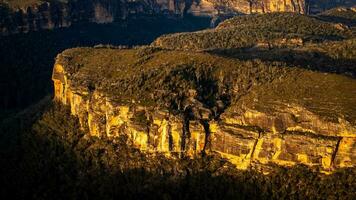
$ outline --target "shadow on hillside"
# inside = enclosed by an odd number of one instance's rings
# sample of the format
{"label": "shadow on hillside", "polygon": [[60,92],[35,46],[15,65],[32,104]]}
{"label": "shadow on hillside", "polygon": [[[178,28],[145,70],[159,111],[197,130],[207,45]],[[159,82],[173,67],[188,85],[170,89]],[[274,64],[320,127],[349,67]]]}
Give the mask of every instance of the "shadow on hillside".
{"label": "shadow on hillside", "polygon": [[0,192],[2,199],[100,199],[221,199],[336,199],[352,199],[356,193],[355,171],[351,169],[346,169],[329,176],[321,176],[302,166],[297,166],[289,169],[279,168],[273,173],[267,176],[251,171],[238,171],[234,166],[219,158],[212,156],[198,157],[194,159],[184,158],[178,159],[168,159],[162,156],[149,157],[128,146],[124,137],[115,140],[91,138],[85,136],[79,129],[78,121],[69,114],[67,108],[56,105],[50,107],[34,125],[32,129],[25,129],[19,134],[21,138],[17,144],[17,151],[10,154],[1,154],[0,161],[0,181],[5,184],[1,187]]}
{"label": "shadow on hillside", "polygon": [[264,49],[247,50],[235,49],[229,49],[225,50],[212,50],[208,53],[214,54],[225,57],[232,58],[236,58],[242,60],[259,59],[263,61],[279,61],[287,63],[288,65],[295,66],[305,69],[316,71],[329,73],[333,73],[345,75],[352,78],[356,78],[356,59],[335,59],[321,52],[311,51],[300,51],[288,49],[270,49],[272,50]]}
{"label": "shadow on hillside", "polygon": [[[0,37],[0,94],[3,96],[0,99],[0,110],[22,109],[37,101],[46,95],[52,93],[52,88],[51,73],[56,55],[65,49],[70,48],[84,46],[91,46],[99,44],[124,45],[130,46],[147,44],[151,43],[154,39],[163,34],[175,32],[193,31],[209,27],[211,19],[207,18],[188,17],[183,19],[169,19],[162,17],[151,17],[147,16],[142,18],[130,19],[126,21],[120,21],[110,24],[94,24],[86,23],[73,25],[72,27],[48,31],[31,32],[27,34],[17,34]],[[0,111],[0,119],[2,118],[1,113]]]}
{"label": "shadow on hillside", "polygon": [[356,20],[354,20],[347,18],[334,16],[320,15],[316,17],[318,19],[326,22],[339,23],[346,24],[344,25],[351,26],[356,26]]}

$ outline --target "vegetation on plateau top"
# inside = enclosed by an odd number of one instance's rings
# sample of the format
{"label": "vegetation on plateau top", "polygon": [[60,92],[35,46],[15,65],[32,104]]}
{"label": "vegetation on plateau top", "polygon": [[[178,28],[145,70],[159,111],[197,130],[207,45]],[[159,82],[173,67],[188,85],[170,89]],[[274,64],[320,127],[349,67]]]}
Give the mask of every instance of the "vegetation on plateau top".
{"label": "vegetation on plateau top", "polygon": [[[62,64],[68,76],[72,81],[71,86],[76,90],[96,90],[106,94],[115,101],[129,103],[133,100],[143,105],[152,105],[166,108],[178,113],[183,112],[191,91],[195,91],[197,100],[215,114],[211,117],[218,117],[226,108],[237,109],[243,105],[259,102],[256,106],[268,112],[273,112],[276,105],[287,104],[301,105],[314,113],[333,121],[343,118],[356,125],[356,113],[353,107],[356,103],[355,60],[356,54],[355,35],[348,25],[338,23],[326,22],[314,17],[288,13],[273,13],[235,17],[220,24],[216,29],[187,33],[172,34],[160,37],[150,46],[137,47],[133,49],[123,49],[99,47],[95,48],[78,48],[66,50],[57,57],[57,63]],[[303,38],[303,42],[297,45],[291,42],[298,40],[294,37]],[[262,46],[260,42],[267,42],[269,46]],[[304,41],[308,38],[314,40]],[[287,36],[291,40],[285,40]]]}
{"label": "vegetation on plateau top", "polygon": [[197,50],[225,49],[248,48],[257,46],[280,47],[300,46],[306,43],[315,43],[322,42],[326,40],[331,41],[353,38],[355,34],[348,26],[338,23],[327,22],[312,16],[303,15],[292,13],[269,13],[267,14],[260,14],[240,16],[232,18],[223,22],[215,29],[201,31],[189,33],[180,33],[167,35],[159,37],[153,44],[160,47],[170,49]]}

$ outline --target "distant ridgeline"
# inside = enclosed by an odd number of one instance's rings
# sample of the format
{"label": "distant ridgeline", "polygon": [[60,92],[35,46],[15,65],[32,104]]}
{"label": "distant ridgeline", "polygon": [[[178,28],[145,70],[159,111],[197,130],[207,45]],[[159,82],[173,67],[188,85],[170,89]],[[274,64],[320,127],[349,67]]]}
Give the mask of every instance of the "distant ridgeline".
{"label": "distant ridgeline", "polygon": [[230,0],[226,1],[206,0],[162,0],[145,1],[141,0],[127,0],[123,1],[115,0],[55,0],[51,1],[43,0],[0,0],[0,33],[5,34],[31,31],[45,29],[50,29],[62,27],[67,27],[74,23],[82,21],[100,23],[107,23],[140,15],[163,15],[167,17],[181,17],[186,15],[218,17],[219,16],[228,16],[240,14],[279,12],[314,13],[322,11],[332,7],[341,6],[351,6],[355,4],[355,0],[292,0],[288,1],[282,0]]}
{"label": "distant ridgeline", "polygon": [[[114,138],[125,134],[134,146],[145,152],[160,152],[168,154],[183,153],[189,155],[202,153],[217,152],[228,159],[240,169],[257,168],[267,171],[271,163],[284,166],[291,166],[301,163],[325,172],[347,167],[355,167],[356,163],[356,53],[355,30],[353,24],[356,14],[353,9],[334,9],[316,16],[309,16],[290,13],[276,13],[240,16],[225,21],[216,28],[197,32],[172,34],[159,37],[151,45],[130,49],[97,47],[93,48],[77,48],[67,50],[57,56],[52,78],[54,82],[55,100],[69,106],[72,114],[78,118],[81,126],[90,135],[102,138]],[[349,23],[348,25],[341,23],[340,18]]]}

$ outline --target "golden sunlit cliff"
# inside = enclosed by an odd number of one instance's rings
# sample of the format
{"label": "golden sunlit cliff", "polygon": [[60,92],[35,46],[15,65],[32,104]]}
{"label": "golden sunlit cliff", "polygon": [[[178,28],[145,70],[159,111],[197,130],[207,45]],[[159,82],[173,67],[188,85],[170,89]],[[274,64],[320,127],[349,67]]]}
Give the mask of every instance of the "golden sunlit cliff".
{"label": "golden sunlit cliff", "polygon": [[[114,137],[124,134],[128,135],[134,146],[144,151],[161,152],[168,154],[184,152],[189,155],[211,151],[218,152],[242,169],[253,167],[267,166],[271,163],[286,166],[302,163],[310,166],[317,167],[326,172],[345,167],[353,167],[356,162],[356,119],[354,107],[356,100],[356,80],[339,75],[314,72],[268,63],[238,61],[200,53],[188,53],[162,50],[140,57],[140,50],[93,49],[86,48],[68,50],[59,55],[53,71],[53,78],[55,89],[55,99],[71,107],[71,113],[79,118],[82,128],[87,128],[92,136],[103,137]],[[208,72],[200,71],[199,67],[207,68]],[[187,77],[187,70],[192,72],[191,77]],[[137,83],[131,83],[127,78],[131,78]],[[133,75],[133,70],[137,71],[137,75]],[[162,103],[156,99],[162,97]],[[94,64],[97,60],[101,63]],[[200,88],[208,86],[212,88]]]}

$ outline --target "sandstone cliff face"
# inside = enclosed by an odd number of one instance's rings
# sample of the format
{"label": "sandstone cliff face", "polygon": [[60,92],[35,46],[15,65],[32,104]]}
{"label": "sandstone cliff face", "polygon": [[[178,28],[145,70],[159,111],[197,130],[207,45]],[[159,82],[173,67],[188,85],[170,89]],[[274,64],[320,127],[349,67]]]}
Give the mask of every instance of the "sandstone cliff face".
{"label": "sandstone cliff face", "polygon": [[[79,118],[82,127],[89,130],[91,135],[99,137],[115,137],[123,134],[128,136],[132,144],[143,151],[164,153],[168,155],[182,153],[193,155],[203,152],[217,152],[232,162],[240,169],[257,168],[267,172],[268,166],[272,163],[284,166],[290,166],[300,163],[313,167],[317,167],[320,171],[328,173],[336,169],[346,167],[354,167],[356,163],[356,123],[352,105],[348,109],[344,101],[356,103],[355,94],[351,91],[356,91],[355,80],[337,75],[332,75],[325,78],[325,74],[310,72],[298,72],[297,77],[307,77],[300,82],[318,80],[322,81],[315,84],[308,85],[303,93],[311,92],[311,97],[302,93],[304,100],[299,101],[300,96],[290,97],[295,99],[284,99],[275,93],[275,100],[254,89],[255,85],[266,84],[271,88],[263,88],[263,91],[282,93],[289,89],[294,94],[296,90],[288,86],[287,82],[282,82],[285,73],[291,72],[274,72],[274,74],[282,73],[276,80],[263,83],[243,81],[239,84],[230,86],[234,95],[239,96],[237,102],[233,102],[217,117],[212,117],[214,110],[225,107],[223,101],[217,101],[217,107],[210,109],[201,103],[194,89],[187,92],[189,104],[184,104],[185,113],[177,113],[162,106],[152,105],[143,102],[145,97],[130,99],[126,102],[121,100],[126,98],[115,91],[116,84],[112,82],[110,88],[106,88],[109,92],[99,89],[97,85],[87,84],[94,76],[96,84],[100,80],[108,80],[95,71],[91,71],[80,63],[73,65],[62,60],[74,62],[79,58],[72,57],[65,52],[58,56],[53,72],[53,77],[55,92],[55,100],[71,107],[71,113]],[[343,100],[338,99],[339,94],[335,93],[336,99],[330,98],[330,112],[324,106],[329,104],[325,102],[319,105],[312,102],[312,97],[324,99],[323,94],[313,91],[313,87],[324,87],[327,92],[336,89],[342,91],[348,90],[350,94],[345,95],[341,94]],[[141,63],[151,62],[155,64],[154,58],[160,55],[152,55],[144,61],[137,61]],[[248,88],[248,94],[242,94],[244,87]],[[122,65],[130,65],[127,60],[122,60]],[[225,77],[220,73],[220,79],[230,79]],[[107,61],[108,65],[114,65],[112,61]],[[299,82],[292,82],[299,88]],[[121,59],[121,53],[115,57]],[[282,91],[275,91],[279,86]],[[72,55],[79,54],[74,50]],[[287,89],[279,85],[287,85]],[[291,103],[298,99],[299,103]],[[333,110],[335,106],[339,111]],[[233,81],[238,82],[238,77]],[[211,59],[210,56],[203,59]],[[100,49],[96,54],[100,54]],[[168,58],[167,63],[171,62]]]}
{"label": "sandstone cliff face", "polygon": [[201,5],[211,5],[218,13],[222,13],[230,11],[238,13],[248,14],[257,13],[281,12],[294,12],[303,14],[306,13],[306,4],[304,0],[287,0],[289,1],[283,0],[229,0],[223,1],[207,0],[205,4],[204,0],[203,0]]}

